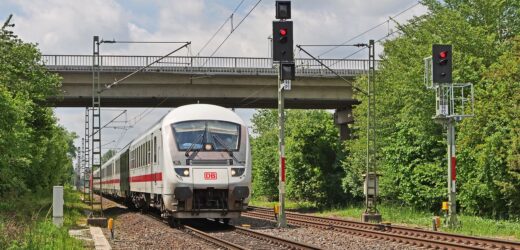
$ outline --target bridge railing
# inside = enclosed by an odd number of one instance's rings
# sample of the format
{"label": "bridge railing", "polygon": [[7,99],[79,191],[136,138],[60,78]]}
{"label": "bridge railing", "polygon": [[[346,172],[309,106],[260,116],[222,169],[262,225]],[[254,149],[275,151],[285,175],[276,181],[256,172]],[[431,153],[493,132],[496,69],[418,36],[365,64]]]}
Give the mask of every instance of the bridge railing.
{"label": "bridge railing", "polygon": [[[178,56],[171,56],[163,59],[157,63],[143,71],[156,72],[187,73],[192,74],[230,74],[253,75],[277,75],[277,70],[271,58],[237,57],[200,57]],[[152,62],[159,59],[161,56],[128,56],[106,55],[100,57],[101,70],[107,72],[130,72],[147,65]],[[92,55],[42,55],[42,63],[49,69],[55,71],[91,71],[92,63]],[[339,74],[345,76],[354,76],[367,73],[368,67],[368,60],[350,59],[321,59],[324,64],[333,69]],[[313,59],[295,58],[296,70],[296,74],[300,76],[331,76],[335,75]]]}

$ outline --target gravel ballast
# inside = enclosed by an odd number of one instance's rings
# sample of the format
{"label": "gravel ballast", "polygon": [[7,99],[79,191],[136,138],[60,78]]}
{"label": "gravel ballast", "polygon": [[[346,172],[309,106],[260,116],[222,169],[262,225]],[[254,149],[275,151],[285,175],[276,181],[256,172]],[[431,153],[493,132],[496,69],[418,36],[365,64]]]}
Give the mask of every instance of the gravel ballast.
{"label": "gravel ballast", "polygon": [[[104,199],[105,216],[114,218],[115,239],[111,239],[109,229],[102,229],[113,249],[218,249],[217,247],[182,230],[170,228],[167,224],[156,220],[138,212],[133,212],[109,200]],[[310,227],[291,226],[280,230],[273,221],[261,220],[243,216],[238,219],[232,220],[231,224],[246,227],[260,232],[326,249],[418,249],[413,247],[405,245],[360,237],[328,230],[324,230]],[[281,249],[276,244],[264,242],[226,229],[214,229],[216,223],[212,221],[207,221],[208,231],[212,235],[231,242],[249,249]]]}

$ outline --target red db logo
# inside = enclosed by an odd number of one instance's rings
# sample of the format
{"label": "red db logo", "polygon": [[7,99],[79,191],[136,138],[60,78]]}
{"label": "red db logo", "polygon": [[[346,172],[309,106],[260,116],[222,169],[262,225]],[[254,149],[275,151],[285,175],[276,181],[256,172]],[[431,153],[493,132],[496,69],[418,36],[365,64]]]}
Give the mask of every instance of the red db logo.
{"label": "red db logo", "polygon": [[217,173],[215,172],[204,172],[204,179],[207,180],[216,180],[217,178]]}

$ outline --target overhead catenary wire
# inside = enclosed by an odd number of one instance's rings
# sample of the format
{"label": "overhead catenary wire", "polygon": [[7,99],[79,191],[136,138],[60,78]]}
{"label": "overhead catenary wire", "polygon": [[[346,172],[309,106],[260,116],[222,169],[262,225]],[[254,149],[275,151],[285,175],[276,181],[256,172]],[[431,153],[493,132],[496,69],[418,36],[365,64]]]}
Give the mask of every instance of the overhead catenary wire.
{"label": "overhead catenary wire", "polygon": [[343,80],[353,88],[362,93],[366,95],[367,95],[367,92],[353,85],[353,83],[342,76],[338,74],[338,73],[322,62],[322,61],[315,57],[304,49],[299,45],[296,45],[296,47],[300,49],[302,51],[320,64],[331,72],[338,77]]}
{"label": "overhead catenary wire", "polygon": [[243,3],[246,0],[242,0],[237,6],[234,10],[230,15],[224,22],[217,30],[212,36],[203,46],[197,53],[197,56],[200,56],[200,53],[203,51],[222,29],[229,20],[232,20],[233,16]]}
{"label": "overhead catenary wire", "polygon": [[[376,29],[381,26],[388,23],[392,18],[395,18],[412,9],[421,4],[422,3],[418,2],[413,5],[400,12],[393,16],[389,18],[383,22],[374,26],[359,34],[340,44],[340,45],[344,45],[352,41],[357,38],[358,38],[371,31]],[[318,55],[318,57],[320,57],[327,54],[340,47],[341,46],[337,46],[332,48]]]}
{"label": "overhead catenary wire", "polygon": [[[231,31],[226,37],[213,52],[209,57],[212,57],[221,47],[228,39],[233,33],[244,21],[252,12],[259,4],[262,0],[258,0],[254,6],[251,9],[240,21],[237,25],[237,26],[232,29]],[[204,62],[203,67],[209,59],[209,58]]]}
{"label": "overhead catenary wire", "polygon": [[110,84],[107,84],[103,90],[101,92],[105,90],[110,89],[111,87],[116,85],[120,83],[134,75],[143,70],[160,61],[165,58],[186,47],[192,43],[190,42],[185,42],[185,44],[178,48],[150,63],[145,66],[144,66],[133,72],[124,77],[119,80],[117,80]]}

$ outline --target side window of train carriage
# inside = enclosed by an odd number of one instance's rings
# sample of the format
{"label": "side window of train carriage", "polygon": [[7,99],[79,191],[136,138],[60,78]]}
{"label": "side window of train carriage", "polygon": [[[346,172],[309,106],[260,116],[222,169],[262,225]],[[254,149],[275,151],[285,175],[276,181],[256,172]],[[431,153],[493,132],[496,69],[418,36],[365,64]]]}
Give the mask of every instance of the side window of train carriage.
{"label": "side window of train carriage", "polygon": [[148,162],[148,142],[146,141],[143,146],[144,146],[144,165],[146,166]]}
{"label": "side window of train carriage", "polygon": [[134,168],[133,167],[133,150],[131,150],[130,153],[130,163],[129,161],[130,169]]}
{"label": "side window of train carriage", "polygon": [[148,142],[147,140],[147,164],[149,164],[149,166],[152,162],[152,153],[151,142],[151,138]]}
{"label": "side window of train carriage", "polygon": [[153,143],[153,152],[154,150],[153,157],[153,162],[156,163],[157,163],[157,138],[158,137],[154,136]]}
{"label": "side window of train carriage", "polygon": [[144,166],[144,144],[141,144],[141,167]]}

